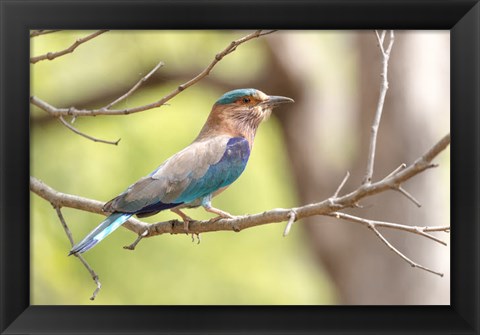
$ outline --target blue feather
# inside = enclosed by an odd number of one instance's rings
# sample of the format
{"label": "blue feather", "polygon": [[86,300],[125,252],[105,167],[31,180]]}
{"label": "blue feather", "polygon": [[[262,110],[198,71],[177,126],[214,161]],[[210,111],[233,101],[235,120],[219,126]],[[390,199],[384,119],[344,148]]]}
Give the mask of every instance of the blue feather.
{"label": "blue feather", "polygon": [[216,163],[208,167],[207,172],[201,177],[195,180],[192,176],[196,171],[192,171],[186,178],[192,178],[186,189],[171,203],[164,203],[159,201],[143,207],[129,213],[115,212],[108,217],[79,243],[73,247],[69,254],[83,253],[92,248],[121,225],[133,215],[138,214],[153,214],[159,211],[175,207],[184,203],[188,204],[200,198],[206,198],[219,189],[229,185],[235,181],[245,169],[250,153],[250,149],[248,141],[242,137],[235,137],[229,139],[225,146],[224,152],[220,160]]}
{"label": "blue feather", "polygon": [[256,90],[251,88],[248,88],[244,89],[238,89],[230,91],[226,93],[217,100],[216,104],[229,104],[234,102],[239,98],[245,96],[252,96],[258,91]]}
{"label": "blue feather", "polygon": [[158,212],[163,210],[172,208],[182,204],[182,202],[170,203],[164,203],[160,201],[142,208],[138,211],[134,213],[137,214],[146,214],[154,212]]}
{"label": "blue feather", "polygon": [[126,221],[134,214],[131,213],[113,213],[108,217],[99,225],[91,232],[80,242],[71,249],[69,255],[76,253],[83,253],[94,247],[98,243],[120,226]]}
{"label": "blue feather", "polygon": [[236,137],[230,139],[227,143],[223,157],[215,164],[210,166],[205,174],[201,178],[194,180],[188,186],[175,201],[176,202],[188,203],[200,198],[206,197],[219,189],[229,185],[237,179],[245,169],[250,153],[249,145],[247,140],[241,137]]}

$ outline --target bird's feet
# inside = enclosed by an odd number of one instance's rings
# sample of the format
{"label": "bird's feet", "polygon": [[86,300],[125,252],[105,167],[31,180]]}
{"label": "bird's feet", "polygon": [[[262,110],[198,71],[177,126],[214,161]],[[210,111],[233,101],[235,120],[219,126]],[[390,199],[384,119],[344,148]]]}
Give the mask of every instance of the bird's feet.
{"label": "bird's feet", "polygon": [[189,226],[190,222],[196,221],[194,220],[184,213],[179,209],[172,209],[171,211],[180,216],[181,217],[184,224],[184,229],[186,234],[188,234],[189,230]]}
{"label": "bird's feet", "polygon": [[219,216],[215,218],[214,217],[215,221],[212,222],[215,222],[221,219],[222,218],[234,218],[234,216],[230,214],[229,213],[213,207],[211,206],[205,205],[203,206],[205,210],[211,213],[217,214]]}
{"label": "bird's feet", "polygon": [[192,233],[192,235],[191,233],[192,243],[195,242],[195,235],[197,238],[197,244],[200,244],[201,240],[200,235],[199,233]]}
{"label": "bird's feet", "polygon": [[[218,216],[213,218],[208,221],[210,223],[214,223],[224,218],[233,219],[237,218],[227,212],[221,210],[210,206],[204,206],[205,210],[209,212],[217,214]],[[232,224],[233,229],[235,232],[239,232],[241,230],[236,223]]]}

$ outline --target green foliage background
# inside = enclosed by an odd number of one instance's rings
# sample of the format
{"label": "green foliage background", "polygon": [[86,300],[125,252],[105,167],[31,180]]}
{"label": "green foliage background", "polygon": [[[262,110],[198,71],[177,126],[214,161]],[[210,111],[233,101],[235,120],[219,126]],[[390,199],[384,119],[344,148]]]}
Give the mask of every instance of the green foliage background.
{"label": "green foliage background", "polygon": [[[31,303],[35,305],[68,304],[102,305],[115,304],[153,304],[332,304],[335,298],[328,280],[315,262],[303,236],[305,232],[294,227],[287,238],[281,237],[285,224],[273,224],[246,230],[240,233],[222,232],[203,234],[199,245],[186,235],[164,235],[143,240],[134,252],[121,249],[137,237],[126,229],[119,229],[86,255],[86,259],[99,275],[103,287],[94,303],[88,300],[95,286],[88,273],[77,259],[66,256],[71,246],[50,203],[31,193]],[[171,100],[168,106],[127,116],[103,116],[78,118],[74,125],[86,134],[109,140],[121,139],[118,146],[95,143],[73,133],[37,108],[31,108],[31,174],[59,191],[105,201],[110,200],[139,178],[149,173],[167,158],[190,143],[199,131],[216,99],[225,92],[217,87],[201,82]],[[156,85],[146,85],[115,108],[127,108],[155,101],[206,67],[217,53],[246,32],[196,31],[111,31],[81,46],[73,53],[52,61],[43,61],[31,66],[31,93],[57,107],[96,108],[111,102],[106,100],[85,105],[80,104],[105,91],[105,96],[122,88],[128,89],[161,60],[166,64],[155,76]],[[240,179],[214,200],[214,205],[233,214],[255,213],[277,207],[290,207],[298,204],[285,153],[279,124],[274,116],[260,127],[249,164]],[[240,46],[234,53],[226,57],[211,73],[210,78],[233,83],[267,75],[261,68],[268,61],[261,38]],[[67,48],[74,40],[90,33],[86,31],[64,31],[31,39],[31,56]],[[76,242],[82,238],[102,220],[102,216],[71,209],[62,209]],[[177,217],[168,211],[144,220],[150,223]],[[187,211],[193,217],[199,219],[211,217],[201,209]],[[172,75],[186,79],[169,80]],[[266,92],[279,95],[283,92]]]}

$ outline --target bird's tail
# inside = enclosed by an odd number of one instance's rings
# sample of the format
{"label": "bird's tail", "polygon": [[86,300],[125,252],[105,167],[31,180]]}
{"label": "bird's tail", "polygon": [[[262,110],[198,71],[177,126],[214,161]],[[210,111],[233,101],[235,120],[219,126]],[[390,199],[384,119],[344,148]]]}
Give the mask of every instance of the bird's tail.
{"label": "bird's tail", "polygon": [[77,253],[83,253],[87,251],[92,248],[107,236],[120,226],[134,214],[128,213],[114,213],[109,216],[100,224],[92,231],[80,242],[73,247],[69,253],[71,255]]}

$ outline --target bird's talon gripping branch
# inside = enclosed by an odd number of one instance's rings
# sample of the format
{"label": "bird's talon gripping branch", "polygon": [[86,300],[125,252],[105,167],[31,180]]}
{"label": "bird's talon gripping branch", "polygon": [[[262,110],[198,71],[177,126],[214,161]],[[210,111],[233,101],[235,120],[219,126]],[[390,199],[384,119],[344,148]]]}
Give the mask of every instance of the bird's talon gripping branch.
{"label": "bird's talon gripping branch", "polygon": [[208,203],[203,206],[206,211],[215,214],[216,214],[220,217],[215,218],[218,220],[222,218],[234,219],[234,216],[230,214],[229,213],[213,207]]}
{"label": "bird's talon gripping branch", "polygon": [[181,217],[184,224],[184,229],[186,234],[188,235],[189,229],[189,225],[190,223],[196,221],[194,220],[184,213],[178,208],[175,208],[170,210]]}

